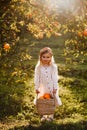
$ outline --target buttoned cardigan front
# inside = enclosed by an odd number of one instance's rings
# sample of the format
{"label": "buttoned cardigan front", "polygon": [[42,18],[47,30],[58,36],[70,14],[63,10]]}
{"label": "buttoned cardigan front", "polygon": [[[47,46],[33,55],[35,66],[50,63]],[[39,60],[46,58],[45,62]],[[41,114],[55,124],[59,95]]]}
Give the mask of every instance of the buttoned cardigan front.
{"label": "buttoned cardigan front", "polygon": [[40,65],[35,67],[35,78],[34,76],[35,89],[39,90],[40,92],[40,96],[44,94],[44,93],[48,93],[52,94],[53,90],[53,89],[57,89],[57,91],[59,87],[58,84],[58,70],[56,65],[54,64],[55,65],[46,66]]}

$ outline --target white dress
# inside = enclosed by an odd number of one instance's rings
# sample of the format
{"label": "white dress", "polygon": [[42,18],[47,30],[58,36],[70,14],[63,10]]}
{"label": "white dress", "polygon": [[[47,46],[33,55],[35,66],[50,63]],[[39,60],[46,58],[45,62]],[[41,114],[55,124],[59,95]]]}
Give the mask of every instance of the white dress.
{"label": "white dress", "polygon": [[58,93],[59,89],[58,82],[58,72],[57,67],[54,63],[53,65],[47,66],[39,65],[35,67],[35,76],[34,77],[35,89],[39,90],[40,92],[38,95],[38,99],[41,95],[42,96],[46,93],[50,93],[53,97],[53,89],[57,89],[57,91],[55,95],[54,94],[55,100],[55,105],[57,106],[62,105],[62,103],[59,97]]}

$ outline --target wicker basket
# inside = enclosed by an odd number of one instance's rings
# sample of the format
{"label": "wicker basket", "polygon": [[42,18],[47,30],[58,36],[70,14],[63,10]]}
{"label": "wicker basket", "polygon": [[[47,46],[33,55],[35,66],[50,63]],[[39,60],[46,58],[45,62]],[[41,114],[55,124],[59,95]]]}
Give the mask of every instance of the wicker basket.
{"label": "wicker basket", "polygon": [[54,99],[37,99],[36,104],[37,110],[39,115],[47,115],[54,114],[55,106],[55,104]]}

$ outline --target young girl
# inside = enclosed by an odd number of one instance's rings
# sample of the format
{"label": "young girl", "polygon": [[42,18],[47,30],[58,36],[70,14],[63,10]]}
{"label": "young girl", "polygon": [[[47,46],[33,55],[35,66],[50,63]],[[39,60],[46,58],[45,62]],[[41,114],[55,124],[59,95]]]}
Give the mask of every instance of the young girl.
{"label": "young girl", "polygon": [[[38,98],[42,96],[46,93],[49,93],[52,97],[54,94],[55,98],[55,106],[63,105],[62,104],[62,103],[58,95],[59,86],[58,85],[58,73],[57,66],[54,62],[52,50],[48,47],[46,47],[40,50],[40,54],[38,63],[35,68],[35,73],[34,80],[35,86],[35,90],[38,95]],[[43,115],[41,119],[41,121],[46,121],[44,120],[51,121],[53,120],[53,115],[54,117],[53,113],[52,115]]]}

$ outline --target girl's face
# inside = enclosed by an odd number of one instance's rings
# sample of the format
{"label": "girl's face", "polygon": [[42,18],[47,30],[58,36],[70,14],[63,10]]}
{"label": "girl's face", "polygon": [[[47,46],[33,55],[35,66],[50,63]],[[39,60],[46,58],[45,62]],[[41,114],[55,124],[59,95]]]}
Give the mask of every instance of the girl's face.
{"label": "girl's face", "polygon": [[42,55],[41,60],[42,64],[47,65],[49,65],[51,61],[52,56],[50,55],[52,54],[46,53]]}

